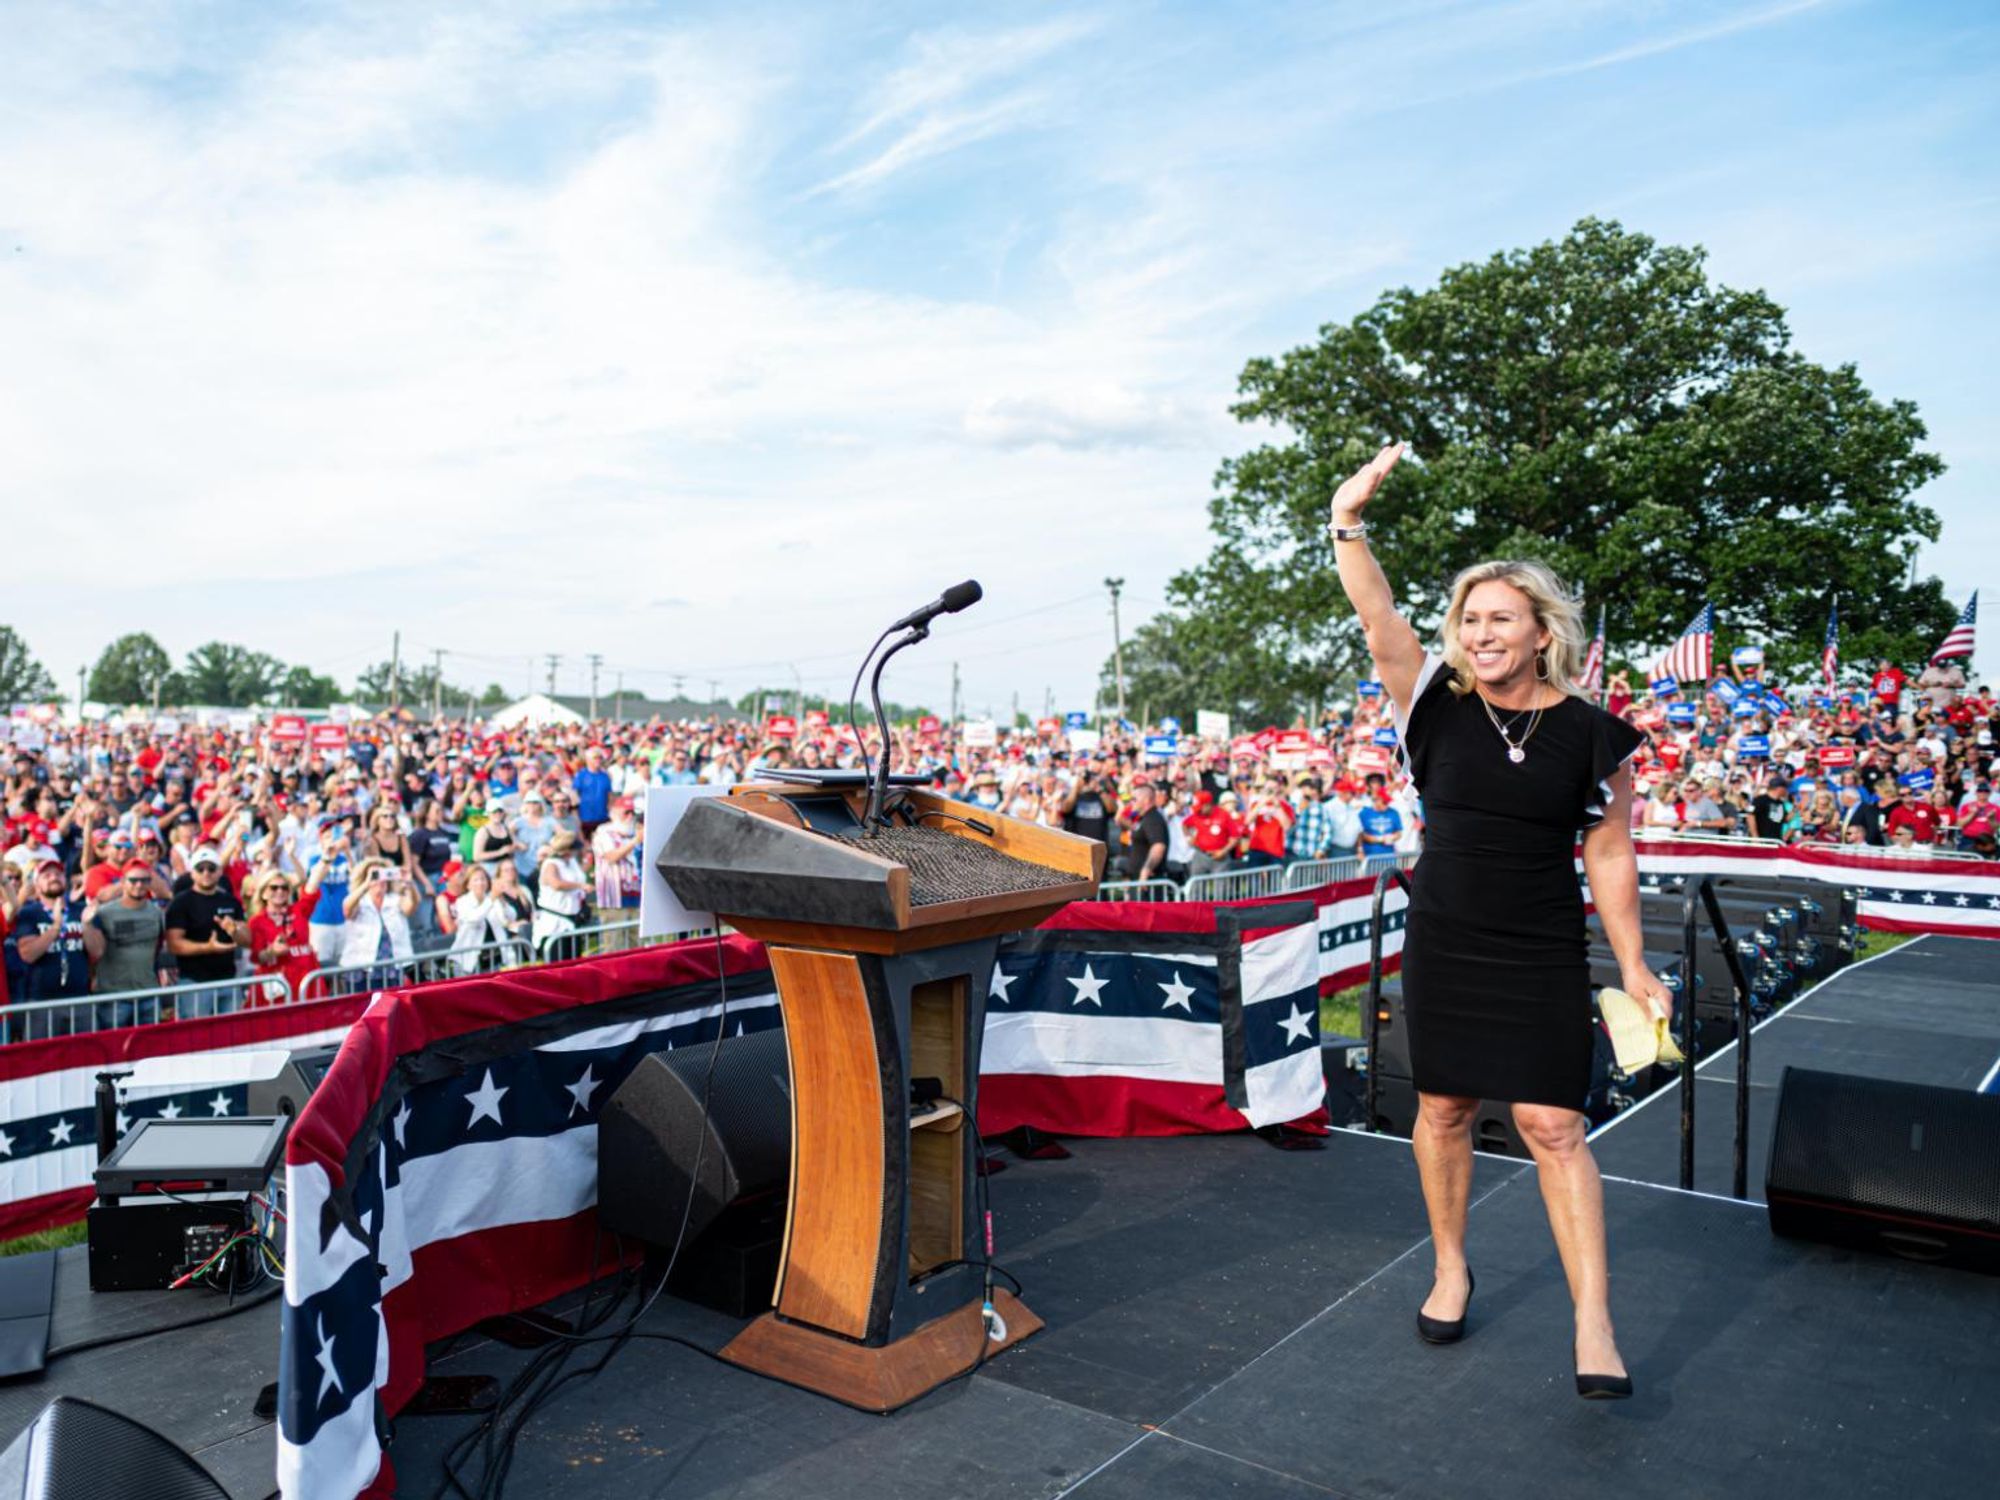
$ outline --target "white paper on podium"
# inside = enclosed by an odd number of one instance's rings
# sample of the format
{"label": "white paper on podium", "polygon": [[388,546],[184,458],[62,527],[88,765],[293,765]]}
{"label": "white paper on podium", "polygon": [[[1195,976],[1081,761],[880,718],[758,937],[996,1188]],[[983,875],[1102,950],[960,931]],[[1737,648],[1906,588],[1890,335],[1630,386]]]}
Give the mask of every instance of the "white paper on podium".
{"label": "white paper on podium", "polygon": [[695,798],[724,794],[725,786],[695,784],[648,787],[646,792],[639,935],[643,938],[665,936],[715,926],[714,913],[686,910],[658,871],[658,858],[673,830]]}

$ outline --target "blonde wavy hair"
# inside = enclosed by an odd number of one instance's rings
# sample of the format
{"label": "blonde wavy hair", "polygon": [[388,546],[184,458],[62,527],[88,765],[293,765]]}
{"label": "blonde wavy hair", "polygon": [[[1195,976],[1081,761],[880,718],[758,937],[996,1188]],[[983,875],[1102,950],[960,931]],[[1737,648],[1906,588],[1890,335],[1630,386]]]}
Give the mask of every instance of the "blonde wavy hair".
{"label": "blonde wavy hair", "polygon": [[1443,658],[1454,674],[1449,689],[1461,696],[1471,691],[1474,679],[1471,661],[1458,639],[1467,597],[1474,587],[1491,580],[1507,583],[1528,597],[1537,625],[1550,631],[1550,643],[1540,654],[1546,665],[1547,680],[1571,695],[1584,696],[1575,679],[1580,675],[1588,646],[1581,607],[1554,570],[1535,560],[1503,559],[1477,563],[1462,570],[1454,580],[1442,631]]}

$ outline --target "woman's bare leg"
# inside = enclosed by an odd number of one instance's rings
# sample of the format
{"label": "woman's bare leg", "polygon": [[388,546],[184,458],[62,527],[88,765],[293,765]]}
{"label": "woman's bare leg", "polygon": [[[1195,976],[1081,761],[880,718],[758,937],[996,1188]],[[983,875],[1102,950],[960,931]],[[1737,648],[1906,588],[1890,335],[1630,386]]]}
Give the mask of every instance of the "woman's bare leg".
{"label": "woman's bare leg", "polygon": [[1619,1375],[1627,1373],[1616,1346],[1609,1305],[1608,1261],[1601,1178],[1586,1141],[1587,1119],[1579,1112],[1552,1106],[1516,1104],[1512,1111],[1515,1124],[1535,1160],[1548,1217],[1566,1275],[1575,1310],[1575,1348],[1580,1372]]}
{"label": "woman's bare leg", "polygon": [[1434,1255],[1434,1286],[1421,1311],[1427,1316],[1449,1322],[1463,1316],[1469,1293],[1465,1247],[1465,1236],[1473,1160],[1471,1125],[1478,1099],[1420,1093],[1418,1115],[1412,1138],[1433,1239]]}

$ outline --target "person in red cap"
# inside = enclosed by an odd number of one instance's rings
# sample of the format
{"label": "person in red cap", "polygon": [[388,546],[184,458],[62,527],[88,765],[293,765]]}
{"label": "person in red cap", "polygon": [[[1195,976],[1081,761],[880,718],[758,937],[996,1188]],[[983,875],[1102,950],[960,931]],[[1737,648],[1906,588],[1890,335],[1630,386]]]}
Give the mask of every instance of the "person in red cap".
{"label": "person in red cap", "polygon": [[1205,791],[1197,794],[1193,813],[1183,822],[1192,847],[1189,865],[1190,875],[1213,873],[1231,868],[1238,845],[1247,831],[1232,807],[1237,800],[1233,792],[1225,792],[1219,801]]}
{"label": "person in red cap", "polygon": [[[36,867],[33,879],[34,897],[23,902],[14,917],[16,952],[27,974],[17,1002],[79,998],[89,994],[92,963],[103,953],[104,937],[91,921],[96,908],[69,898],[67,872],[60,860],[45,857]],[[89,1007],[59,1007],[38,1015],[32,1012],[21,1035],[54,1036],[90,1028]]]}
{"label": "person in red cap", "polygon": [[[626,911],[636,912],[640,899],[640,876],[638,857],[642,841],[632,798],[621,796],[610,802],[610,818],[595,830],[590,842],[594,860],[594,893],[599,923],[618,923]],[[606,936],[623,938],[621,932]]]}
{"label": "person in red cap", "polygon": [[[309,927],[328,868],[327,860],[315,861],[301,891],[295,876],[276,869],[267,872],[251,893],[249,926],[250,956],[256,974],[284,978],[290,1000],[306,999],[305,983],[319,962]],[[262,985],[251,988],[249,1003],[252,1007],[282,1002],[283,996],[273,996]]]}

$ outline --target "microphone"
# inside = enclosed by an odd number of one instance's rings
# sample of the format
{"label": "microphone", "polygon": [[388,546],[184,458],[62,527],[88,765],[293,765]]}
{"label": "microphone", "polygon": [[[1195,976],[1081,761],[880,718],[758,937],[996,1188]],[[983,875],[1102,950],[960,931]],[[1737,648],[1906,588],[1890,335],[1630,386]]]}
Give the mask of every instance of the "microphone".
{"label": "microphone", "polygon": [[941,614],[959,612],[983,598],[983,589],[976,580],[966,580],[945,590],[938,599],[898,620],[890,627],[891,631],[907,628],[921,628]]}

